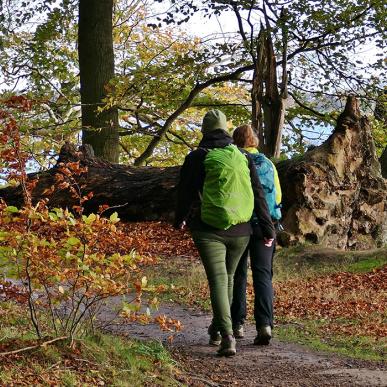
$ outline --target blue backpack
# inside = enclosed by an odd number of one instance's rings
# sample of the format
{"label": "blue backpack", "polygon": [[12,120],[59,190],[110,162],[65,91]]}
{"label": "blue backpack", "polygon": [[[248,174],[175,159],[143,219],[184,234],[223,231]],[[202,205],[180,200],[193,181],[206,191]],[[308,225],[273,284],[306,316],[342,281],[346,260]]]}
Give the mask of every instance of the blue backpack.
{"label": "blue backpack", "polygon": [[276,191],[274,181],[274,168],[272,163],[266,156],[261,153],[257,153],[255,154],[250,154],[251,158],[252,158],[256,168],[257,173],[265,194],[265,198],[270,212],[270,214],[273,220],[279,220],[282,216],[280,206],[276,204]]}

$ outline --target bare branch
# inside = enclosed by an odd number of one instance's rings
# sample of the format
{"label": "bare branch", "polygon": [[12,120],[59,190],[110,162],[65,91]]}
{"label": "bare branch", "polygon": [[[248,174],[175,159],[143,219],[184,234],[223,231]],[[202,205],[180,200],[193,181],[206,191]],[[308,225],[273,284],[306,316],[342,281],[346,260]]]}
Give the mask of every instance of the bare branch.
{"label": "bare branch", "polygon": [[3,356],[7,356],[20,353],[28,351],[42,347],[44,347],[50,344],[52,344],[56,342],[65,340],[69,338],[68,336],[62,336],[42,343],[34,346],[31,346],[16,350],[12,351],[4,352],[0,353],[0,357]]}
{"label": "bare branch", "polygon": [[296,103],[304,109],[311,112],[312,113],[316,116],[323,117],[321,118],[326,118],[326,115],[317,111],[301,102],[294,94],[294,93],[289,92],[289,94],[293,99]]}

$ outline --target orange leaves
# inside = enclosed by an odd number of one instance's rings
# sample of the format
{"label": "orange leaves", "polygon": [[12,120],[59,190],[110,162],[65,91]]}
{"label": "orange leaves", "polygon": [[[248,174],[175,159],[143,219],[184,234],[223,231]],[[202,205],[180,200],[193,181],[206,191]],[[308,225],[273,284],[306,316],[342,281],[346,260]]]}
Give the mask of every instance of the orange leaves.
{"label": "orange leaves", "polygon": [[25,112],[30,110],[32,107],[32,101],[26,98],[25,96],[21,95],[18,96],[14,95],[16,96],[12,96],[5,101],[1,101],[9,108],[16,108],[20,110]]}
{"label": "orange leaves", "polygon": [[[334,332],[355,334],[359,331],[375,337],[387,336],[387,327],[377,318],[385,312],[387,305],[387,299],[386,295],[387,285],[386,279],[387,275],[387,265],[368,273],[351,273],[343,272],[311,279],[282,282],[275,284],[275,312],[277,316],[290,319],[317,319],[329,322],[329,331]],[[344,319],[346,323],[337,322]]]}
{"label": "orange leaves", "polygon": [[143,222],[139,223],[121,223],[120,226],[121,230],[131,235],[134,240],[136,250],[142,255],[147,255],[154,258],[160,256],[171,257],[169,258],[182,256],[193,258],[197,258],[198,254],[191,237],[187,231],[177,231],[169,224],[165,222]]}
{"label": "orange leaves", "polygon": [[25,290],[24,290],[20,287],[8,281],[0,281],[0,300],[7,300],[11,299],[19,303],[26,303],[28,299],[28,295]]}
{"label": "orange leaves", "polygon": [[165,315],[160,315],[156,317],[155,317],[154,321],[159,325],[162,330],[167,331],[173,331],[177,332],[181,330],[183,326],[179,320],[177,320],[170,318]]}
{"label": "orange leaves", "polygon": [[[30,193],[32,188],[28,186],[26,170],[26,165],[29,158],[28,154],[22,150],[20,135],[17,123],[10,110],[6,111],[2,110],[0,116],[0,125],[2,128],[2,133],[0,139],[0,158],[1,162],[0,169],[0,174],[2,174],[7,181],[13,181],[22,185],[23,196],[25,205],[31,205],[31,200]],[[15,108],[22,111],[28,111],[31,107],[31,102],[23,96],[13,96],[2,102],[8,109]]]}

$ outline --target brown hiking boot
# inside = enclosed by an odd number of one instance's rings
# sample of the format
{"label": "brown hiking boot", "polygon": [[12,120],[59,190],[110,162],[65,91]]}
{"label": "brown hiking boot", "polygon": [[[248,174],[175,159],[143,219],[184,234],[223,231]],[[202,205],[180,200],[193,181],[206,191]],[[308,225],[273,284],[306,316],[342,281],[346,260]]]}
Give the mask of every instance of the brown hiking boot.
{"label": "brown hiking boot", "polygon": [[272,337],[271,327],[269,326],[263,326],[257,329],[257,334],[254,340],[254,345],[269,345],[270,341]]}
{"label": "brown hiking boot", "polygon": [[218,356],[227,356],[225,357],[234,356],[236,353],[236,342],[235,338],[231,335],[227,335],[223,337],[222,337],[220,345],[218,350],[217,353]]}

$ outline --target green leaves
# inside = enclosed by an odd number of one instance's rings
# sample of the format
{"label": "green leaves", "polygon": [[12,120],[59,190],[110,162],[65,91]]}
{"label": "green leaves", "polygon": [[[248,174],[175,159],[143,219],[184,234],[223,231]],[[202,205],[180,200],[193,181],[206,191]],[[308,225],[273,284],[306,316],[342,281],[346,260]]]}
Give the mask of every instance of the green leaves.
{"label": "green leaves", "polygon": [[71,246],[76,246],[80,244],[81,244],[81,242],[78,238],[74,237],[71,237],[67,239],[66,244],[66,245]]}
{"label": "green leaves", "polygon": [[7,206],[5,209],[6,212],[13,214],[15,214],[19,212],[19,209],[17,207],[13,206]]}

